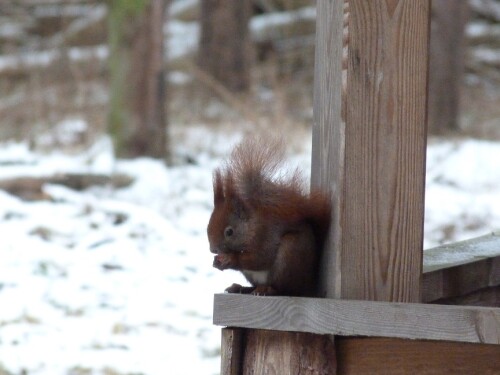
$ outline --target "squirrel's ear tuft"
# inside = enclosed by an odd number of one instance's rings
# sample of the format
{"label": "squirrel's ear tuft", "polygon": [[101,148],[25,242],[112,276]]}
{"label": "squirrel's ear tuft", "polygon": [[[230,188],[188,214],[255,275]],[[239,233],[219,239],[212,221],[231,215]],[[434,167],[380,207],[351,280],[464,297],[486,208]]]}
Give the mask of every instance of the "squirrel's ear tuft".
{"label": "squirrel's ear tuft", "polygon": [[224,199],[224,191],[222,178],[221,173],[218,169],[214,172],[213,179],[214,200],[214,204],[221,203]]}

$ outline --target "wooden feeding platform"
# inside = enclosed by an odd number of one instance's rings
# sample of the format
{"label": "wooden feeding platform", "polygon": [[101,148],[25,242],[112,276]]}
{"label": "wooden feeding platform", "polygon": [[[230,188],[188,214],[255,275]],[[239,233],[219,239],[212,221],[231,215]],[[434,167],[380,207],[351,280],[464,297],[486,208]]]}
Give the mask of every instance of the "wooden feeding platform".
{"label": "wooden feeding platform", "polygon": [[[441,340],[476,343],[500,344],[500,309],[487,307],[491,304],[500,307],[500,300],[491,296],[500,296],[500,234],[494,234],[473,240],[429,250],[424,253],[424,263],[432,264],[424,268],[423,281],[425,289],[423,300],[434,304],[398,303],[335,299],[282,297],[261,297],[233,294],[219,294],[215,296],[214,313],[214,324],[237,327],[347,336],[365,336],[394,337],[410,339]],[[471,306],[452,306],[450,301],[454,301],[464,297]],[[460,258],[458,262],[449,262],[445,258]],[[430,253],[427,262],[425,253]],[[480,252],[483,245],[487,250]],[[449,305],[439,305],[435,303],[446,303]]]}
{"label": "wooden feeding platform", "polygon": [[222,374],[500,374],[500,232],[422,252],[423,234],[427,105],[428,53],[430,0],[318,0],[316,46],[312,172],[312,185],[330,191],[333,210],[331,227],[321,262],[319,291],[322,298],[276,297],[227,294],[214,295],[214,324],[229,327],[222,330]]}

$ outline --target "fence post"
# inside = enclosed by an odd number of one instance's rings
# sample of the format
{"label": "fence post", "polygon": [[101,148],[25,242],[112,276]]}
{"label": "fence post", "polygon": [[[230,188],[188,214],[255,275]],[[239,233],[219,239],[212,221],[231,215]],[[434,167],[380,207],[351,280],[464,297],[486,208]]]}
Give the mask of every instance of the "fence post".
{"label": "fence post", "polygon": [[[324,9],[339,4],[326,0],[319,0],[318,5],[315,98],[315,121],[313,133],[312,184],[332,189],[333,221],[329,245],[325,254],[323,277],[324,294],[329,297],[399,302],[419,302],[422,261],[426,138],[427,81],[429,25],[429,0],[350,0],[344,2],[347,26],[344,34],[344,48],[347,52],[341,74],[338,53],[338,38]],[[344,87],[338,83],[344,74]]]}
{"label": "fence post", "polygon": [[[341,1],[318,0],[314,108],[312,171],[312,185],[331,189],[333,206],[332,227],[323,258],[321,284],[323,295],[332,298],[337,298],[400,302],[420,302],[421,292],[426,140],[428,66],[428,47],[430,24],[430,0],[344,0],[343,64],[339,59],[339,36],[328,18],[327,7],[340,6]],[[371,361],[365,368],[356,364],[359,358],[370,357],[366,345],[374,352],[387,344],[379,338],[344,338],[335,342],[339,373],[364,373],[378,373],[384,368],[380,361]],[[388,339],[388,343],[400,344],[402,340]]]}

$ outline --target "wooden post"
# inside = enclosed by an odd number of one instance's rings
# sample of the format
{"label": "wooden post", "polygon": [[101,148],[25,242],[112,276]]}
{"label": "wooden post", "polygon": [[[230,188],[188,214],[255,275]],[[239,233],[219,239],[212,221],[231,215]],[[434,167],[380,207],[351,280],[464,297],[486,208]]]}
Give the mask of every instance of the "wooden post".
{"label": "wooden post", "polygon": [[[345,91],[340,89],[340,65],[338,54],[338,35],[330,35],[333,31],[321,12],[318,13],[318,35],[315,95],[315,119],[313,139],[312,183],[332,190],[334,216],[330,244],[325,256],[327,266],[323,271],[326,296],[339,298],[402,302],[419,302],[422,259],[426,136],[427,63],[429,30],[429,0],[349,0],[347,11],[347,61],[344,65]],[[326,7],[331,1],[318,1],[318,7]]]}
{"label": "wooden post", "polygon": [[[420,302],[422,264],[427,106],[428,56],[430,0],[352,0],[338,1],[318,0],[313,133],[312,184],[331,190],[333,207],[332,225],[322,264],[321,286],[323,295],[332,298],[401,302]],[[383,373],[383,365],[370,371],[347,371],[350,359],[364,356],[362,343],[373,342],[377,346],[376,338],[346,338],[335,342],[338,364],[337,373]],[[332,19],[327,9],[333,6],[338,14],[343,6],[344,26],[343,35],[339,30],[341,23]],[[344,51],[344,62],[341,57],[341,45]],[[400,340],[388,339],[396,345]]]}
{"label": "wooden post", "polygon": [[242,360],[243,342],[244,330],[235,328],[224,328],[222,331],[221,354],[221,375],[235,375],[240,374],[241,364]]}

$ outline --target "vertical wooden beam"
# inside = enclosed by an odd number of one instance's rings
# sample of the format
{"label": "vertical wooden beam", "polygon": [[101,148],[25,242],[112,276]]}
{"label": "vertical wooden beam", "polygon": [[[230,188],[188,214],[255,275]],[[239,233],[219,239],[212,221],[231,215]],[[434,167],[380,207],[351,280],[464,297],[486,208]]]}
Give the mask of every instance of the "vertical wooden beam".
{"label": "vertical wooden beam", "polygon": [[307,375],[311,374],[336,375],[336,360],[333,342],[329,336],[323,335],[323,336],[307,333],[284,332],[263,330],[249,330],[248,329],[242,375],[265,374],[288,374]]}
{"label": "vertical wooden beam", "polygon": [[242,364],[243,339],[245,330],[238,328],[222,328],[221,349],[221,375],[237,375],[241,374]]}
{"label": "vertical wooden beam", "polygon": [[[325,296],[338,298],[406,302],[419,302],[422,262],[426,135],[428,49],[430,0],[346,0],[342,3],[318,0],[318,8],[315,83],[312,170],[312,185],[330,189],[332,195],[333,213],[330,235],[324,251],[321,288]],[[337,355],[337,373],[359,373],[346,370],[351,358],[362,358],[364,345],[374,345],[388,358],[392,355],[378,339],[356,338],[336,339]],[[344,11],[344,23],[329,21],[327,8],[336,7],[337,14],[341,5]],[[388,342],[397,346],[399,340],[389,338]],[[383,365],[377,371],[368,373],[386,373]]]}
{"label": "vertical wooden beam", "polygon": [[343,198],[345,143],[345,122],[341,115],[341,110],[345,94],[342,89],[342,79],[343,69],[342,65],[343,37],[343,28],[344,5],[347,7],[348,2],[343,0],[317,0],[316,40],[314,86],[314,118],[311,184],[331,191],[333,207],[331,228],[330,235],[327,239],[321,265],[320,295],[330,298],[341,298],[340,281],[340,254],[338,250],[343,242],[342,217],[341,210]]}
{"label": "vertical wooden beam", "polygon": [[[316,52],[320,59],[334,58],[337,62],[317,61],[315,96],[315,119],[313,141],[313,184],[332,188],[334,215],[330,244],[325,257],[335,272],[326,274],[326,295],[350,299],[407,302],[419,302],[422,258],[426,136],[427,67],[429,28],[429,0],[348,0],[348,9],[346,82],[345,91],[341,91],[338,50],[334,52],[333,39],[338,44],[339,35],[322,36],[323,43],[331,44],[330,52]],[[319,11],[318,27],[322,19]]]}

